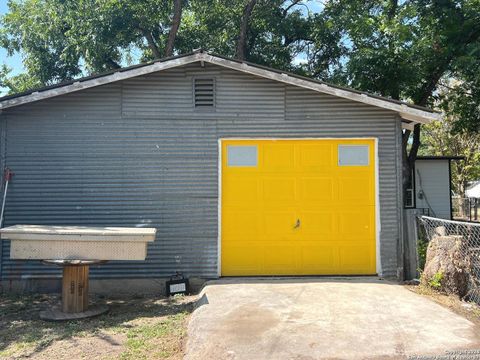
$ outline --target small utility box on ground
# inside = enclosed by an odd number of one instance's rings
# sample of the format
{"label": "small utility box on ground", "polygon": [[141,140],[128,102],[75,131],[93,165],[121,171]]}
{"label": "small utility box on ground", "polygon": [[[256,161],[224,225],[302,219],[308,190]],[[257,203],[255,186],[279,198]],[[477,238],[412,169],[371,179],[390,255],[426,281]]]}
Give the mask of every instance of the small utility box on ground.
{"label": "small utility box on ground", "polygon": [[89,265],[103,263],[109,260],[145,260],[147,252],[147,243],[155,240],[156,228],[97,227],[57,226],[29,225],[16,225],[0,229],[0,237],[11,241],[10,254],[11,259],[34,260],[42,260],[44,263],[63,267],[62,294],[62,307],[50,309],[41,313],[41,317],[48,320],[60,320],[77,319],[97,315],[106,311],[107,306],[88,307],[88,289]]}

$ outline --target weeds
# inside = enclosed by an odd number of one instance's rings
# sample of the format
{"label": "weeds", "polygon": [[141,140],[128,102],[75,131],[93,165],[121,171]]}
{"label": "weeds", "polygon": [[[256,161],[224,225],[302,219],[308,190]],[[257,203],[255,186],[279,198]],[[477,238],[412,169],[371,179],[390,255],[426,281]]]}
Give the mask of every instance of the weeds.
{"label": "weeds", "polygon": [[444,278],[444,277],[443,273],[439,271],[440,272],[435,273],[433,277],[429,280],[428,281],[429,286],[437,290],[439,290],[442,286],[442,281]]}

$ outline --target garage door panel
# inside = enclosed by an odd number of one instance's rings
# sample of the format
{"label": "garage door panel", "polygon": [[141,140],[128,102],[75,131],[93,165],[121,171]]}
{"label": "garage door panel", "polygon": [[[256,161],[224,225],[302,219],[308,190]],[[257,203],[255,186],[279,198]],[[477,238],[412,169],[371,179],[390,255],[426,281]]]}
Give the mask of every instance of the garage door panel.
{"label": "garage door panel", "polygon": [[296,200],[296,178],[286,178],[280,177],[278,178],[263,178],[263,200],[273,202],[285,201]]}
{"label": "garage door panel", "polygon": [[245,201],[248,201],[252,203],[256,203],[260,198],[260,182],[257,178],[242,177],[238,177],[232,182],[233,176],[228,176],[224,182],[227,185],[222,189],[223,193],[223,199],[225,204],[233,205],[234,203],[245,204]]}
{"label": "garage door panel", "polygon": [[284,144],[280,143],[264,143],[262,147],[263,153],[262,160],[262,170],[268,172],[273,171],[277,173],[290,173],[294,171],[295,165],[295,153],[293,144]]}
{"label": "garage door panel", "polygon": [[[294,227],[296,223],[297,218],[294,210],[281,212],[279,211],[266,210],[263,214],[263,218],[264,230],[265,236],[269,239],[278,241],[285,240],[291,240],[293,235],[295,235],[295,231]],[[261,234],[258,235],[261,237]]]}
{"label": "garage door panel", "polygon": [[343,202],[351,202],[353,206],[358,203],[364,205],[374,205],[374,201],[372,183],[373,179],[357,177],[342,177],[338,179],[339,196],[339,200]]}
{"label": "garage door panel", "polygon": [[332,212],[324,211],[310,211],[306,212],[300,212],[298,217],[302,220],[299,228],[299,230],[303,233],[299,235],[311,235],[319,239],[319,241],[332,241],[335,230],[334,214]]}
{"label": "garage door panel", "polygon": [[224,225],[223,235],[230,240],[235,242],[255,239],[262,230],[261,225],[261,218],[257,213],[251,212],[230,210],[224,212],[222,221]]}
{"label": "garage door panel", "polygon": [[330,173],[332,168],[334,164],[334,160],[333,145],[326,143],[312,143],[308,144],[298,144],[299,160],[299,167],[305,171],[312,171],[316,173]]}
{"label": "garage door panel", "polygon": [[263,263],[263,255],[261,251],[252,251],[252,249],[244,246],[222,246],[222,256],[221,260],[222,266],[222,275],[228,276],[249,275],[256,275],[262,272],[261,264]]}
{"label": "garage door panel", "polygon": [[320,204],[324,203],[325,204],[331,203],[335,199],[334,190],[334,180],[330,177],[308,177],[310,178],[301,177],[300,180],[300,200],[307,202],[314,201]]}
{"label": "garage door panel", "polygon": [[283,275],[288,274],[295,273],[297,267],[295,254],[296,252],[296,246],[280,246],[276,244],[272,246],[265,245],[264,250],[264,263],[269,265],[264,268],[264,273],[273,274],[281,274]]}
{"label": "garage door panel", "polygon": [[372,214],[372,208],[368,207],[360,207],[358,209],[340,212],[338,215],[338,231],[340,240],[371,239],[375,234],[375,221],[374,214]]}
{"label": "garage door panel", "polygon": [[351,245],[347,246],[339,246],[339,264],[340,268],[349,273],[360,274],[370,274],[375,272],[374,250],[372,253],[372,247],[367,245],[363,246],[354,246]]}
{"label": "garage door panel", "polygon": [[[258,162],[255,167],[229,166],[222,156],[221,251],[222,275],[240,276],[245,275],[267,275],[374,274],[376,261],[375,196],[375,161],[373,140],[345,140],[234,140],[222,141],[222,152],[230,144],[251,146],[258,150]],[[369,161],[357,156],[349,144],[362,145],[362,152],[368,146]],[[339,164],[338,151],[340,145],[347,146],[343,164]],[[357,162],[363,165],[348,165]]]}
{"label": "garage door panel", "polygon": [[304,274],[313,273],[327,273],[330,271],[334,271],[336,267],[337,257],[337,249],[332,246],[302,246],[301,251],[301,261],[303,272]]}

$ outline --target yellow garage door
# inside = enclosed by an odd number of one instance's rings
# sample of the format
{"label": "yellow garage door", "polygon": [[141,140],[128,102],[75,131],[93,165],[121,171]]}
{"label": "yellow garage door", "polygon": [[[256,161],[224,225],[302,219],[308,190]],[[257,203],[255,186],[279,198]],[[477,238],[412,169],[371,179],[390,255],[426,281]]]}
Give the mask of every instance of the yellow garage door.
{"label": "yellow garage door", "polygon": [[375,189],[375,151],[374,140],[225,140],[221,141],[222,160],[221,175],[221,274],[225,276],[266,275],[372,274],[376,272]]}

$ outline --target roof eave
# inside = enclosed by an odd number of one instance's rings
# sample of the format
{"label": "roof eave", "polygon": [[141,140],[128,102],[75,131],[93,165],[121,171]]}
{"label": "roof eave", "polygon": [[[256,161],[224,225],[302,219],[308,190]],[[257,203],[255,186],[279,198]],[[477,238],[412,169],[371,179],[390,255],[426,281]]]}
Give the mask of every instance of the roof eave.
{"label": "roof eave", "polygon": [[207,53],[200,53],[204,61],[214,64],[251,74],[257,76],[274,80],[324,93],[358,102],[364,103],[397,112],[401,118],[412,122],[425,124],[442,118],[440,113],[426,111],[403,104],[394,103],[386,99],[382,99],[376,96],[370,96],[363,93],[359,93],[317,82],[292,76],[285,73],[275,72],[264,69],[245,63],[241,63],[223,58],[216,57]]}
{"label": "roof eave", "polygon": [[272,70],[259,66],[255,66],[249,63],[236,61],[199,51],[194,53],[165,60],[161,60],[145,65],[97,77],[83,79],[64,85],[0,101],[0,110],[40,100],[123,80],[196,62],[206,62],[257,76],[331,95],[393,111],[398,113],[401,118],[407,121],[424,124],[441,118],[441,114],[424,110],[377,96],[346,89],[286,73]]}
{"label": "roof eave", "polygon": [[200,61],[201,53],[195,53],[187,56],[180,57],[165,61],[160,61],[144,66],[123,71],[120,70],[111,74],[91,79],[81,80],[62,86],[42,91],[37,91],[26,95],[5,100],[0,102],[0,110],[44,99],[74,92],[110,83],[144,75],[151,73],[181,66]]}

